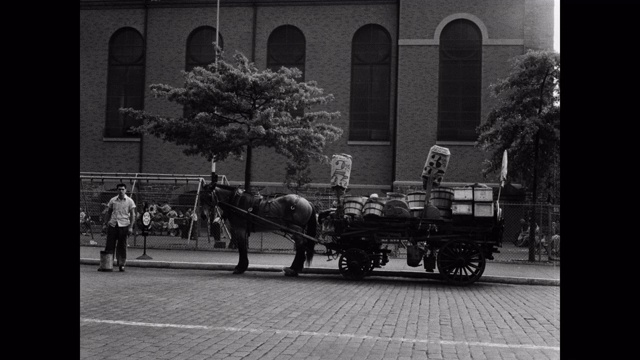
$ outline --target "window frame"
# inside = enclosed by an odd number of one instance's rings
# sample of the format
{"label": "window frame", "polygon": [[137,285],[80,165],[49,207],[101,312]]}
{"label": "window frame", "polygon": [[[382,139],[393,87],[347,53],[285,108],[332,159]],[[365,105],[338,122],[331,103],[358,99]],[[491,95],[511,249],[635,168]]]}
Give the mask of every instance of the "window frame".
{"label": "window frame", "polygon": [[380,144],[386,144],[391,141],[392,136],[391,107],[392,61],[393,55],[392,38],[388,30],[383,26],[371,23],[362,26],[353,34],[351,50],[351,72],[349,118],[349,128],[348,143],[353,144],[371,143]]}
{"label": "window frame", "polygon": [[[117,30],[110,36],[108,48],[108,62],[105,113],[105,125],[103,131],[103,138],[112,140],[117,139],[131,140],[135,141],[140,138],[141,134],[129,133],[128,130],[132,127],[141,125],[141,121],[129,116],[122,115],[118,109],[130,107],[137,110],[144,110],[146,50],[145,39],[137,29],[130,27],[124,27]],[[139,54],[134,52],[137,47]],[[127,35],[132,38],[127,39]],[[131,58],[127,59],[128,54]]]}
{"label": "window frame", "polygon": [[445,25],[440,35],[439,44],[438,110],[437,115],[437,142],[441,143],[448,142],[471,143],[477,140],[476,128],[481,124],[482,98],[482,65],[483,39],[481,30],[477,24],[467,19],[455,19]]}
{"label": "window frame", "polygon": [[[306,60],[306,38],[301,29],[293,25],[285,24],[277,27],[270,33],[267,41],[266,68],[272,71],[277,72],[281,67],[292,68],[296,68],[302,72],[301,77],[296,79],[297,82],[305,82]],[[285,54],[289,51],[302,49],[297,61],[277,61],[277,51],[274,55],[274,46],[279,47],[286,50]],[[299,108],[294,110],[290,111],[291,117],[303,117],[305,108]],[[277,36],[282,36],[286,40],[282,42],[275,42]],[[291,39],[296,36],[297,39]],[[281,32],[284,32],[283,36]]]}

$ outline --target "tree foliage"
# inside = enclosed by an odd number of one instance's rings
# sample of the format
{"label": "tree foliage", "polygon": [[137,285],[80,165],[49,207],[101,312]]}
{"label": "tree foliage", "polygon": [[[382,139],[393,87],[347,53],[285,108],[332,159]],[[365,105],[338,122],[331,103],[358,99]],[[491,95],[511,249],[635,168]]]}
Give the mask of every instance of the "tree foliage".
{"label": "tree foliage", "polygon": [[476,145],[491,154],[482,171],[485,176],[499,171],[504,150],[508,151],[509,163],[508,178],[520,180],[527,189],[532,189],[537,184],[543,192],[547,192],[559,199],[559,188],[558,183],[560,166],[560,56],[557,52],[529,50],[526,54],[512,58],[510,72],[506,78],[498,80],[495,84],[490,85],[492,95],[498,98],[498,105],[490,111],[487,120],[476,129],[480,133]]}
{"label": "tree foliage", "polygon": [[[209,160],[222,161],[231,156],[240,159],[245,153],[245,188],[250,189],[251,159],[252,149],[262,147],[272,148],[286,158],[289,167],[298,169],[307,165],[310,160],[323,162],[329,159],[322,152],[327,143],[337,140],[342,134],[342,130],[330,123],[340,117],[340,112],[311,111],[333,100],[333,95],[323,95],[323,91],[315,81],[299,82],[295,79],[301,78],[301,71],[295,68],[282,68],[275,72],[268,69],[260,71],[242,54],[238,52],[233,56],[234,63],[227,62],[222,58],[206,67],[196,67],[188,72],[183,71],[185,80],[183,88],[162,84],[150,85],[152,95],[184,106],[186,110],[180,117],[166,117],[134,109],[120,109],[123,113],[143,120],[143,124],[135,131],[151,134],[166,141],[185,146],[184,153],[190,156],[202,156]],[[292,116],[291,112],[301,108],[305,110],[303,116]]]}

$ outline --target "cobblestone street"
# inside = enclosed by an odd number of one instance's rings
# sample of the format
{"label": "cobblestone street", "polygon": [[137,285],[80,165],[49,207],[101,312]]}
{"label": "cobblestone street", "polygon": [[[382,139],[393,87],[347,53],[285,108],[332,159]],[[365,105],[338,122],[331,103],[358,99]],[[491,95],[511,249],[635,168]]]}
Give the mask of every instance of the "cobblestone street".
{"label": "cobblestone street", "polygon": [[297,278],[287,278],[278,273],[256,272],[239,275],[217,271],[130,268],[125,272],[102,273],[94,266],[80,265],[80,354],[82,359],[407,359],[559,359],[559,287],[477,283],[468,287],[455,287],[436,281],[394,278],[368,278],[356,283],[333,275],[302,275]]}

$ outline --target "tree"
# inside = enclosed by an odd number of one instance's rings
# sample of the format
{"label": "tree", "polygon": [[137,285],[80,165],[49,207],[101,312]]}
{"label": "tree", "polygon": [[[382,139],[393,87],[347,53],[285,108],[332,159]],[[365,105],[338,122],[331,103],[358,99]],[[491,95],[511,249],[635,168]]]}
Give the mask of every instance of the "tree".
{"label": "tree", "polygon": [[[509,75],[490,86],[492,95],[500,99],[498,105],[491,110],[486,121],[477,128],[479,135],[476,145],[490,153],[490,158],[485,164],[482,174],[486,176],[499,170],[504,150],[508,150],[509,158],[509,177],[519,179],[527,189],[532,191],[534,204],[538,198],[538,187],[559,199],[559,191],[560,137],[560,55],[552,51],[530,50],[523,55],[513,58]],[[535,211],[534,207],[531,212],[530,225],[529,260],[534,262]]]}
{"label": "tree", "polygon": [[[206,67],[196,67],[188,72],[183,71],[185,82],[183,88],[154,83],[150,88],[153,96],[183,105],[187,111],[181,116],[173,118],[151,114],[142,110],[120,109],[124,114],[142,119],[143,123],[136,131],[151,134],[166,141],[185,146],[184,153],[189,156],[204,156],[209,161],[222,161],[231,156],[241,159],[245,153],[245,190],[250,191],[251,173],[252,150],[259,147],[269,147],[287,158],[287,166],[300,170],[302,164],[308,165],[309,160],[328,161],[328,157],[322,153],[327,143],[337,140],[342,134],[343,130],[329,123],[340,117],[340,112],[310,111],[313,107],[323,105],[334,99],[333,95],[323,95],[323,91],[315,81],[299,82],[295,80],[301,77],[301,70],[282,67],[276,72],[267,69],[260,72],[243,54],[238,52],[233,56],[235,66],[221,58]],[[301,116],[292,116],[291,112],[301,107],[307,111]]]}

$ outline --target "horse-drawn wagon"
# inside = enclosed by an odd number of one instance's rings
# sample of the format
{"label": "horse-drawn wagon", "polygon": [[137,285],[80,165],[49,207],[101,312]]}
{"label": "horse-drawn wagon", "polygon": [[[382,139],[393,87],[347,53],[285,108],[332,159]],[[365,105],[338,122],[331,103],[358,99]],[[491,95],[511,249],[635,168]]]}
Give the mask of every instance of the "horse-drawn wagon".
{"label": "horse-drawn wagon", "polygon": [[[315,244],[326,246],[328,259],[338,259],[339,272],[348,279],[359,280],[387,264],[392,251],[389,246],[404,246],[407,251],[407,265],[413,267],[423,266],[426,272],[433,272],[437,268],[443,279],[451,283],[461,285],[472,284],[482,276],[487,262],[502,244],[503,221],[498,200],[494,201],[492,189],[478,184],[456,188],[439,187],[448,157],[436,165],[431,151],[423,175],[423,191],[415,191],[409,194],[387,193],[383,199],[374,194],[368,197],[347,196],[342,199],[350,171],[350,163],[343,158],[341,166],[332,166],[332,184],[336,183],[337,207],[319,212],[303,197],[291,194],[266,201],[237,188],[213,183],[205,185],[202,201],[203,206],[211,211],[217,206],[223,210],[223,217],[229,219],[231,236],[238,246],[239,262],[233,273],[243,273],[248,268],[247,245],[246,240],[250,231],[279,231],[291,237],[295,244],[296,254],[291,266],[283,269],[286,276],[297,276],[306,261],[308,265],[313,257]],[[439,173],[429,173],[439,167]]]}
{"label": "horse-drawn wagon", "polygon": [[[496,205],[492,203],[494,212],[488,216],[478,212],[462,213],[458,209],[451,211],[451,203],[458,205],[455,201],[437,207],[431,204],[439,198],[431,198],[426,207],[417,207],[403,206],[403,200],[394,195],[392,199],[366,199],[359,213],[357,206],[347,208],[345,214],[338,208],[321,212],[319,216],[320,229],[319,242],[327,248],[327,255],[338,259],[338,266],[342,275],[350,279],[361,279],[370,274],[376,268],[380,268],[388,263],[391,250],[388,245],[395,247],[399,245],[406,248],[407,265],[413,267],[423,266],[427,272],[433,272],[436,266],[443,279],[456,284],[471,284],[480,278],[484,270],[487,259],[493,259],[493,255],[501,245],[503,223]],[[367,209],[367,204],[377,203],[382,205],[382,213],[375,213]],[[450,192],[448,188],[437,188],[432,191],[432,196]],[[407,196],[417,196],[415,192]]]}

